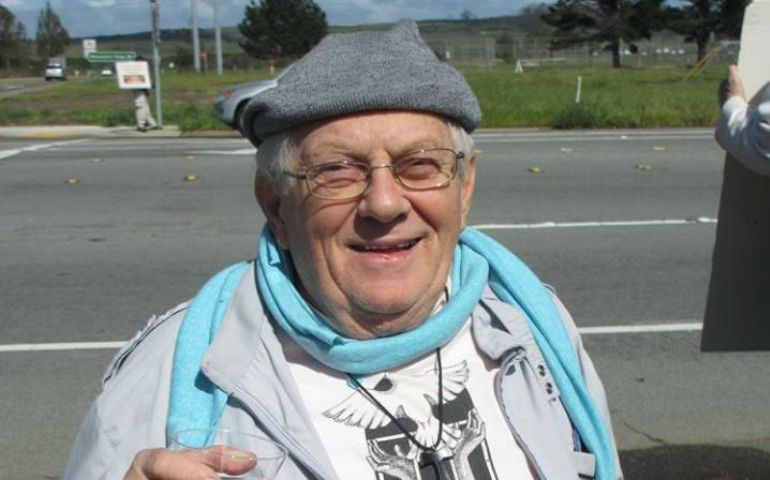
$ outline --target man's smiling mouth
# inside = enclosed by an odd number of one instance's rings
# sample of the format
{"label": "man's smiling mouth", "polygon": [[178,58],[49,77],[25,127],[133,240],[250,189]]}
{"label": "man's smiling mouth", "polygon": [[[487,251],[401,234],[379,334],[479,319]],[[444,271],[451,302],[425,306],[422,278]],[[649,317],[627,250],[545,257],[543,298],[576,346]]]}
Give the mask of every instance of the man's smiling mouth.
{"label": "man's smiling mouth", "polygon": [[363,252],[386,253],[408,250],[414,247],[421,240],[418,238],[394,243],[390,242],[386,243],[377,243],[355,244],[351,245],[351,248],[356,251]]}

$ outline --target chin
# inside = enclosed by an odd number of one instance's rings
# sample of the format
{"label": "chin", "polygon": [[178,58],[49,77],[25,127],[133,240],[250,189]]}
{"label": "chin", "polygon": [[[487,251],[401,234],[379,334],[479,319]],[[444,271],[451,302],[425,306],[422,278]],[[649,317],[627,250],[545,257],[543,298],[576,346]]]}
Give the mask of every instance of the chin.
{"label": "chin", "polygon": [[359,303],[360,309],[356,319],[362,327],[376,336],[385,336],[394,334],[414,328],[430,316],[433,308],[433,303],[422,305],[418,304],[419,299],[393,298],[384,298],[372,303],[372,298],[368,297],[366,302]]}

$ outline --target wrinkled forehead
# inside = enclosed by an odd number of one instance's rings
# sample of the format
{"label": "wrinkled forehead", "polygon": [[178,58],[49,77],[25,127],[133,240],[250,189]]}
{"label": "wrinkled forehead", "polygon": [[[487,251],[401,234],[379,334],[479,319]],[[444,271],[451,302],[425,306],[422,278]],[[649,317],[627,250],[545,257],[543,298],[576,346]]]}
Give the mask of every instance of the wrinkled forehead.
{"label": "wrinkled forehead", "polygon": [[421,148],[454,148],[447,118],[423,111],[395,111],[379,111],[353,114],[321,121],[302,127],[296,131],[295,142],[299,149],[300,156],[305,157],[332,151],[349,151],[364,155],[375,152],[384,152],[394,155]]}

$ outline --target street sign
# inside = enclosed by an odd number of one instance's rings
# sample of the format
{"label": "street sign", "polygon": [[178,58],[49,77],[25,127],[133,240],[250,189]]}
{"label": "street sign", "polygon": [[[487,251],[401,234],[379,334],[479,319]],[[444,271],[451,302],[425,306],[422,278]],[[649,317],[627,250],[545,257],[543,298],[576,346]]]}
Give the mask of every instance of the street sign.
{"label": "street sign", "polygon": [[90,52],[87,57],[88,61],[95,63],[101,62],[104,63],[111,63],[121,61],[131,61],[135,60],[137,56],[135,52],[122,51],[124,52],[116,51],[99,51],[95,52]]}
{"label": "street sign", "polygon": [[97,44],[96,39],[91,38],[82,40],[83,52],[84,57],[88,57],[92,53],[97,51]]}

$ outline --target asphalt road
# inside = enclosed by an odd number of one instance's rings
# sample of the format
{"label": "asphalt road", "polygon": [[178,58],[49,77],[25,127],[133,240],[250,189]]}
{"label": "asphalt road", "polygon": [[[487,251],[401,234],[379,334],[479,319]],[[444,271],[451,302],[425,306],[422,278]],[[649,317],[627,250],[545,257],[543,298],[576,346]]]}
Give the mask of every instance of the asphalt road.
{"label": "asphalt road", "polygon": [[42,90],[50,88],[60,82],[48,82],[43,78],[41,73],[41,77],[4,78],[0,78],[0,99],[9,97],[28,92]]}
{"label": "asphalt road", "polygon": [[[516,133],[482,132],[476,136],[480,150],[477,191],[469,220],[511,248],[558,291],[581,327],[620,327],[608,333],[586,333],[583,338],[606,385],[627,480],[729,480],[770,478],[770,392],[765,383],[770,373],[770,353],[700,354],[698,326],[704,311],[721,181],[722,155],[706,130],[684,131]],[[252,198],[253,151],[243,139],[184,139],[46,140],[0,139],[0,345],[126,341],[148,318],[193,295],[204,280],[225,265],[253,255],[263,219]],[[97,389],[100,375],[113,350],[22,351],[0,352],[0,479],[59,478],[74,431]],[[190,173],[198,176],[192,183],[183,179]],[[641,327],[642,332],[628,333],[628,327]]]}

